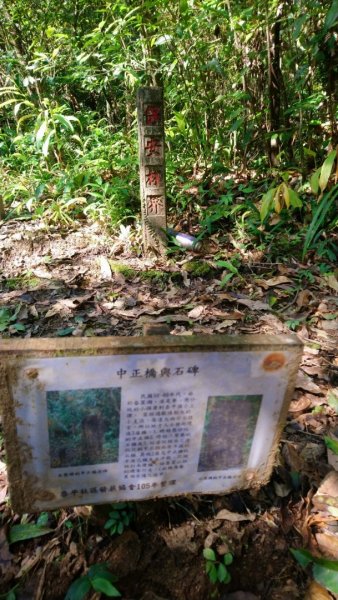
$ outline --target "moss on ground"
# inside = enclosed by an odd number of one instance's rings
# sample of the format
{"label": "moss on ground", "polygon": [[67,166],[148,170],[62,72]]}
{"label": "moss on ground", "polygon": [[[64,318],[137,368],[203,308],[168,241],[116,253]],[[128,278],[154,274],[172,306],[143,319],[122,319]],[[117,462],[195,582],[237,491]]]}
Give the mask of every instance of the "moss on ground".
{"label": "moss on ground", "polygon": [[35,276],[29,272],[25,274],[17,277],[9,278],[5,281],[5,287],[10,290],[20,289],[24,287],[29,290],[34,289],[41,284],[41,279]]}
{"label": "moss on ground", "polygon": [[170,275],[170,274],[165,271],[161,271],[153,269],[148,269],[150,270],[139,272],[139,276],[144,280],[149,280],[154,282],[155,283],[163,283],[167,281]]}
{"label": "moss on ground", "polygon": [[[132,268],[124,263],[112,261],[109,261],[112,271],[115,273],[120,273],[129,280],[136,276],[143,280],[159,284],[163,284],[167,283],[169,279],[176,283],[182,279],[182,275],[179,270],[172,272],[164,271],[166,270],[151,269],[139,271]],[[199,260],[191,260],[183,265],[182,269],[186,271],[192,277],[211,277],[215,274],[216,270],[205,261]]]}
{"label": "moss on ground", "polygon": [[127,278],[131,278],[137,276],[139,273],[134,269],[129,266],[124,264],[124,263],[112,261],[110,259],[109,263],[111,268],[114,273],[119,273],[123,275],[123,276]]}
{"label": "moss on ground", "polygon": [[215,274],[215,269],[212,268],[207,262],[199,260],[192,260],[184,264],[182,268],[192,276],[197,277],[206,277],[211,276]]}

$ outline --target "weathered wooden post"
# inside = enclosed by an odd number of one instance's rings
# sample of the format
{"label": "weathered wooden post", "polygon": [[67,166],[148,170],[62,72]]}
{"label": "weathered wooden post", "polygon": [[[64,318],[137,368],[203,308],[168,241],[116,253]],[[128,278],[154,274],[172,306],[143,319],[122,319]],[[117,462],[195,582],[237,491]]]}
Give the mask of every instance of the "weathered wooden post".
{"label": "weathered wooden post", "polygon": [[159,87],[148,87],[138,89],[137,100],[139,142],[140,186],[144,250],[146,254],[152,249],[162,254],[167,239],[165,232],[167,226],[166,217],[165,172],[164,135],[163,89]]}

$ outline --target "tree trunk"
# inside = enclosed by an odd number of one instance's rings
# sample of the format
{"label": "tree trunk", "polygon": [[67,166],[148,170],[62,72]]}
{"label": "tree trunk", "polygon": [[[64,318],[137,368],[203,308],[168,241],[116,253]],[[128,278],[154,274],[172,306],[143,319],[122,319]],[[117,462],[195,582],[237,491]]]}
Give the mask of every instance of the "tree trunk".
{"label": "tree trunk", "polygon": [[267,25],[267,42],[268,64],[268,83],[269,105],[269,121],[270,138],[269,142],[268,155],[270,166],[274,167],[279,165],[280,142],[278,136],[278,130],[280,129],[281,117],[281,99],[283,88],[283,82],[280,64],[281,56],[281,22],[283,5],[281,3],[277,8],[276,19],[270,30]]}

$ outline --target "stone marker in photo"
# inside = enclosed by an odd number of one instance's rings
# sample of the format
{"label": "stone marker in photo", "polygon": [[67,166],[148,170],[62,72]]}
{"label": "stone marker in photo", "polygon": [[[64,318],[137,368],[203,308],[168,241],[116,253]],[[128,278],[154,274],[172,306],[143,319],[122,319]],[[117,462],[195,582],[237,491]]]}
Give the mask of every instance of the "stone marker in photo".
{"label": "stone marker in photo", "polygon": [[75,505],[130,501],[192,493],[213,494],[260,486],[268,481],[274,464],[277,447],[291,397],[303,345],[296,336],[179,336],[159,335],[135,337],[0,340],[0,392],[11,500],[14,510],[22,513]]}

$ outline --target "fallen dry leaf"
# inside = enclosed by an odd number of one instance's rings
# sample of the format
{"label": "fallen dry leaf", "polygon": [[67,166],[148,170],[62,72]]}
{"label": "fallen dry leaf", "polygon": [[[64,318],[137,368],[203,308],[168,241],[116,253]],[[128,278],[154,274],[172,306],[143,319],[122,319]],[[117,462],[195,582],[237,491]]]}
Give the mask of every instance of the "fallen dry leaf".
{"label": "fallen dry leaf", "polygon": [[82,304],[91,298],[92,298],[93,294],[86,294],[82,296],[78,296],[70,298],[62,299],[58,301],[49,309],[45,315],[45,318],[50,318],[50,317],[58,315],[66,317],[72,315],[73,311],[75,310]]}
{"label": "fallen dry leaf", "polygon": [[282,450],[282,454],[285,461],[290,470],[296,472],[300,472],[303,468],[303,461],[299,454],[299,445],[291,442],[287,440],[284,444]]}
{"label": "fallen dry leaf", "polygon": [[48,268],[39,267],[37,268],[31,270],[31,271],[33,275],[40,279],[52,279],[53,277],[53,275],[46,269]]}
{"label": "fallen dry leaf", "polygon": [[295,385],[296,389],[301,389],[307,392],[314,394],[320,395],[322,394],[322,390],[321,389],[318,385],[313,382],[311,378],[301,372],[299,372],[297,376],[296,383]]}
{"label": "fallen dry leaf", "polygon": [[20,579],[24,574],[26,575],[43,557],[43,552],[41,547],[38,547],[35,552],[31,555],[26,555],[23,559],[20,566],[20,571],[16,574],[16,579]]}
{"label": "fallen dry leaf", "polygon": [[191,280],[190,280],[186,271],[184,270],[182,270],[181,273],[183,281],[184,286],[188,288],[191,284]]}
{"label": "fallen dry leaf", "polygon": [[216,520],[227,520],[232,522],[249,521],[254,521],[256,517],[256,515],[252,513],[242,514],[236,513],[225,509],[220,510],[215,517]]}
{"label": "fallen dry leaf", "polygon": [[188,317],[192,319],[196,319],[200,318],[205,311],[205,306],[201,305],[194,307],[193,309],[188,312]]}
{"label": "fallen dry leaf", "polygon": [[267,280],[264,280],[266,286],[271,287],[277,286],[286,283],[292,283],[292,279],[289,278],[283,275],[279,276],[277,276]]}
{"label": "fallen dry leaf", "polygon": [[292,401],[290,404],[289,408],[289,412],[294,413],[298,413],[305,412],[311,405],[311,401],[306,395],[302,396],[297,400]]}
{"label": "fallen dry leaf", "polygon": [[297,297],[296,303],[299,308],[301,308],[307,306],[310,302],[313,297],[313,295],[311,291],[307,289],[300,291]]}
{"label": "fallen dry leaf", "polygon": [[253,310],[263,310],[263,311],[267,310],[271,310],[271,308],[268,304],[263,302],[259,300],[243,299],[237,299],[237,302],[246,306]]}
{"label": "fallen dry leaf", "polygon": [[[224,292],[220,292],[215,294],[219,304],[219,301],[224,302],[222,301],[226,300],[230,302],[235,302],[238,300],[233,296],[232,296],[228,293]],[[212,289],[211,291],[213,291]]]}
{"label": "fallen dry leaf", "polygon": [[[152,319],[153,322],[158,323],[167,323],[169,324],[173,322],[184,322],[188,323],[190,320],[186,315],[180,314],[176,314],[174,315],[166,315]],[[137,326],[144,326],[142,325],[149,322],[149,317],[144,316],[140,316],[137,320]]]}
{"label": "fallen dry leaf", "polygon": [[[329,448],[327,448],[328,462],[333,468],[334,470],[338,472],[338,455],[335,453]],[[337,445],[338,443],[338,438],[333,432],[329,432],[328,437],[333,440]],[[337,488],[337,492],[338,494],[338,490]]]}
{"label": "fallen dry leaf", "polygon": [[319,366],[314,365],[310,366],[311,365],[302,365],[300,369],[308,375],[315,376],[316,376],[322,379],[325,378],[325,374],[322,366],[318,365]]}
{"label": "fallen dry leaf", "polygon": [[88,519],[92,514],[93,510],[93,506],[89,505],[85,505],[81,506],[76,506],[73,508],[74,512],[77,516],[82,518],[84,519]]}
{"label": "fallen dry leaf", "polygon": [[216,331],[220,331],[220,332],[236,324],[237,322],[236,320],[228,319],[219,323],[213,327],[213,330]]}
{"label": "fallen dry leaf", "polygon": [[322,443],[319,443],[307,441],[300,453],[301,458],[306,462],[310,463],[315,464],[323,457],[325,453],[325,449]]}
{"label": "fallen dry leaf", "polygon": [[215,317],[220,318],[227,320],[231,319],[236,320],[240,320],[244,318],[244,313],[239,311],[234,311],[230,312],[224,311],[214,308],[212,308],[209,312],[208,314],[210,314]]}
{"label": "fallen dry leaf", "polygon": [[338,292],[338,282],[334,274],[331,274],[324,277],[323,278],[324,282],[332,289]]}
{"label": "fallen dry leaf", "polygon": [[4,528],[0,528],[0,574],[4,580],[7,574],[7,577],[9,573],[12,569],[12,560],[13,556],[9,550],[9,547],[7,539]]}
{"label": "fallen dry leaf", "polygon": [[336,560],[338,556],[338,535],[334,534],[329,531],[321,532],[315,533],[316,541],[321,552],[326,558],[330,558]]}
{"label": "fallen dry leaf", "polygon": [[315,510],[320,511],[326,512],[335,517],[338,517],[338,471],[330,471],[326,476],[319,487],[316,493],[313,497],[312,502]]}
{"label": "fallen dry leaf", "polygon": [[312,581],[307,589],[304,599],[305,600],[332,600],[332,597],[328,591],[317,583],[316,581]]}
{"label": "fallen dry leaf", "polygon": [[273,485],[276,496],[281,497],[279,498],[284,498],[288,496],[292,490],[292,483],[290,482],[282,481],[284,482],[279,482],[275,480],[274,479],[273,484]]}
{"label": "fallen dry leaf", "polygon": [[108,280],[112,279],[112,273],[110,264],[107,258],[103,256],[100,256],[99,259],[100,272],[102,279]]}
{"label": "fallen dry leaf", "polygon": [[338,319],[328,320],[322,319],[322,320],[318,322],[318,327],[321,327],[324,331],[328,332],[332,335],[334,335],[338,336]]}

